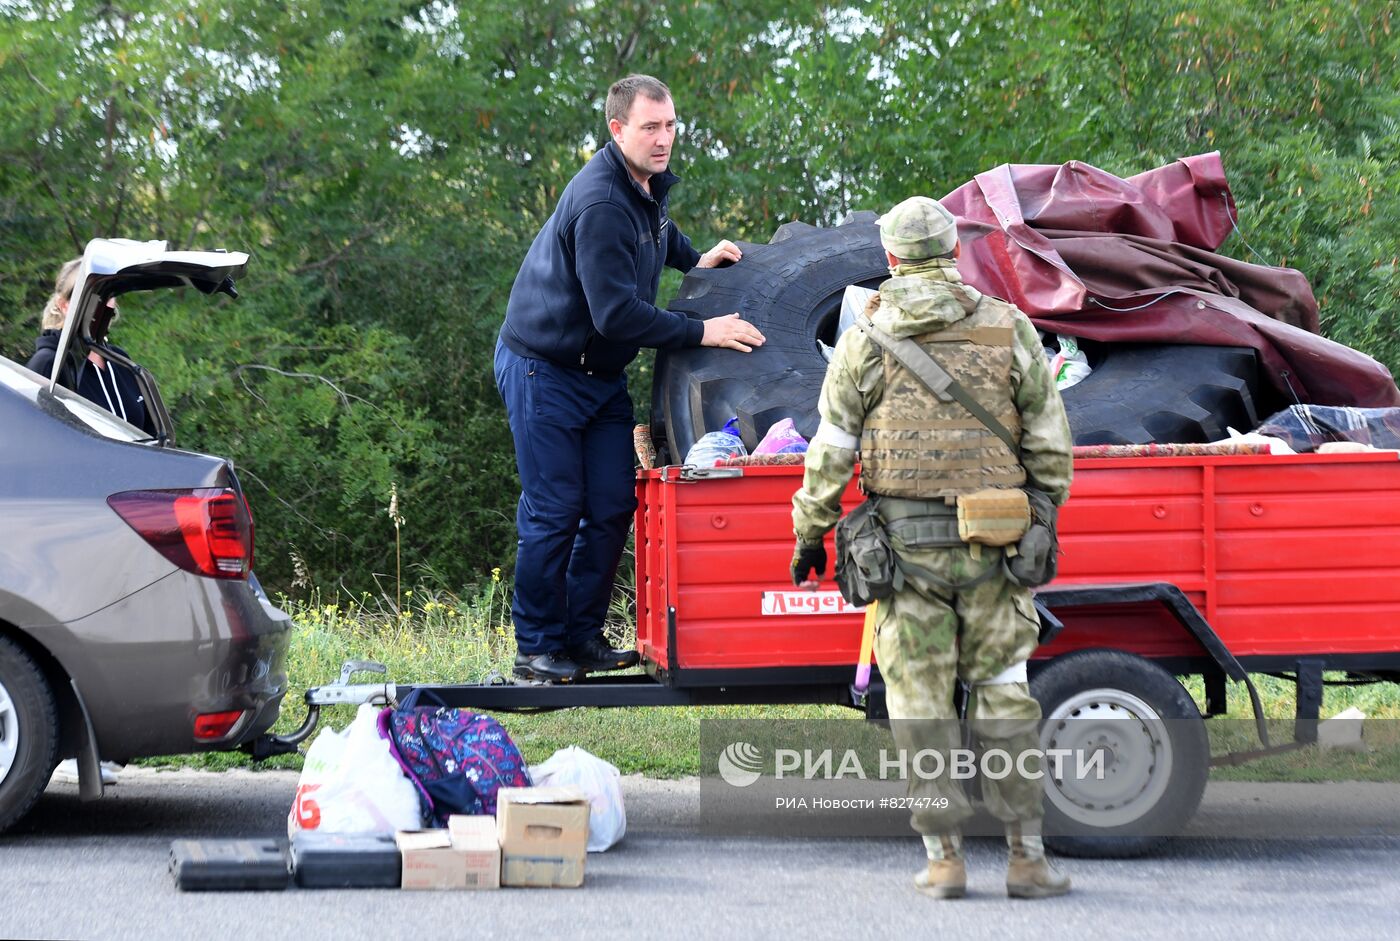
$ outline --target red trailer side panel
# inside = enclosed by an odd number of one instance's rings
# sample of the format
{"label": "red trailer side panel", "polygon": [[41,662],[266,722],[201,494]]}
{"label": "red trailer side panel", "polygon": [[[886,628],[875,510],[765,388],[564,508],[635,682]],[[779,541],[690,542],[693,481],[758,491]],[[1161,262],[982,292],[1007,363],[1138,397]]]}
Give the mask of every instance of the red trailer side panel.
{"label": "red trailer side panel", "polygon": [[[1180,457],[1081,460],[1060,525],[1062,554],[1057,586],[1158,581],[1174,583],[1187,594],[1236,656],[1400,652],[1400,463],[1392,452],[1335,455]],[[792,547],[790,496],[801,484],[801,467],[751,467],[735,478],[687,481],[672,467],[639,474],[637,523],[638,645],[645,659],[662,668],[756,668],[855,664],[861,624],[860,612],[843,603],[830,580],[816,594],[794,590],[786,573]],[[1198,649],[1162,608],[1147,605],[1062,611],[1067,630],[1037,657],[1093,646],[1117,647],[1151,657],[1191,655]],[[675,609],[675,647],[670,647],[667,616]],[[848,510],[861,499],[853,485],[843,500]]]}

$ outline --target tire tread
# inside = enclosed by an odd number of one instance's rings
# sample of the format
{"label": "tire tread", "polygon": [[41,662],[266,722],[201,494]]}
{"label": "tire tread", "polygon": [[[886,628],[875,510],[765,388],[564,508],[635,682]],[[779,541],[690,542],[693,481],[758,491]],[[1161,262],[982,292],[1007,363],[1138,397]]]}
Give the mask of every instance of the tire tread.
{"label": "tire tread", "polygon": [[29,812],[45,789],[57,760],[58,734],[59,725],[57,705],[42,672],[31,656],[10,638],[0,636],[0,679],[20,715],[21,725],[20,747],[15,764],[0,786],[0,832],[6,831]]}

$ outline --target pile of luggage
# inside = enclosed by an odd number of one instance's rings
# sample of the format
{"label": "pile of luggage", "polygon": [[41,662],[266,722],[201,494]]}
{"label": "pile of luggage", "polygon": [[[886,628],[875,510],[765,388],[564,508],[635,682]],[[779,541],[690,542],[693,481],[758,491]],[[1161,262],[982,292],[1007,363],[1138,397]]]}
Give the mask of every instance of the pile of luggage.
{"label": "pile of luggage", "polygon": [[626,823],[618,769],[581,749],[570,746],[530,769],[505,729],[491,716],[420,701],[416,694],[394,709],[363,705],[346,730],[324,729],[309,748],[287,824],[288,839],[178,840],[171,845],[170,869],[182,890],[276,890],[295,884],[305,888],[496,889],[502,887],[581,887],[587,851],[604,851],[624,836]]}

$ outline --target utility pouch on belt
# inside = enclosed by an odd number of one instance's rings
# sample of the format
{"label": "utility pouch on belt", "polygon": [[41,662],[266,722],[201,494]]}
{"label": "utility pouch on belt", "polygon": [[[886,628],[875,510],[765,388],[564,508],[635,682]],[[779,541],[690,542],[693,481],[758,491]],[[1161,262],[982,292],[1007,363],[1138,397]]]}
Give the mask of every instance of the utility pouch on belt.
{"label": "utility pouch on belt", "polygon": [[836,552],[835,579],[838,588],[847,602],[860,607],[888,597],[903,586],[903,577],[898,568],[893,550],[874,501],[868,499],[836,523],[835,533]]}
{"label": "utility pouch on belt", "polygon": [[1005,572],[1010,580],[1024,587],[1035,588],[1050,582],[1055,577],[1057,569],[1058,544],[1056,527],[1057,509],[1049,495],[1031,487],[1022,491],[1027,497],[1033,518],[1029,527],[1018,543],[1015,555],[1004,559]]}
{"label": "utility pouch on belt", "polygon": [[958,534],[963,542],[988,546],[1008,546],[1019,542],[1031,525],[1031,512],[1026,492],[1021,489],[1006,489],[989,488],[958,496],[957,501]]}

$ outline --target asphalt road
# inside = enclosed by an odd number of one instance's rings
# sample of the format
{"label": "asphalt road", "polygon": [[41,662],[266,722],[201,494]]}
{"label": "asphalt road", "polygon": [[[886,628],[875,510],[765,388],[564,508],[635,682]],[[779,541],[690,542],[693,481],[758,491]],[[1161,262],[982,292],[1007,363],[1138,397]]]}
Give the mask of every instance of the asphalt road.
{"label": "asphalt road", "polygon": [[[629,834],[619,847],[589,857],[583,889],[445,893],[333,890],[248,893],[180,893],[165,868],[172,838],[282,835],[296,777],[287,772],[159,772],[135,770],[98,803],[81,804],[72,785],[52,784],[32,815],[0,842],[0,937],[108,939],[166,937],[288,939],[539,937],[926,937],[933,933],[956,938],[1286,938],[1393,937],[1400,900],[1400,797],[1394,785],[1212,785],[1190,833],[1153,858],[1126,861],[1066,860],[1060,864],[1075,880],[1075,892],[1066,898],[1035,902],[1006,900],[1002,890],[1004,847],[990,839],[969,840],[970,897],[953,903],[924,899],[909,886],[923,853],[916,839],[721,838],[700,833],[698,782],[625,779]],[[1211,836],[1257,816],[1261,833],[1275,832],[1280,809],[1317,832],[1372,835],[1271,838]]]}

